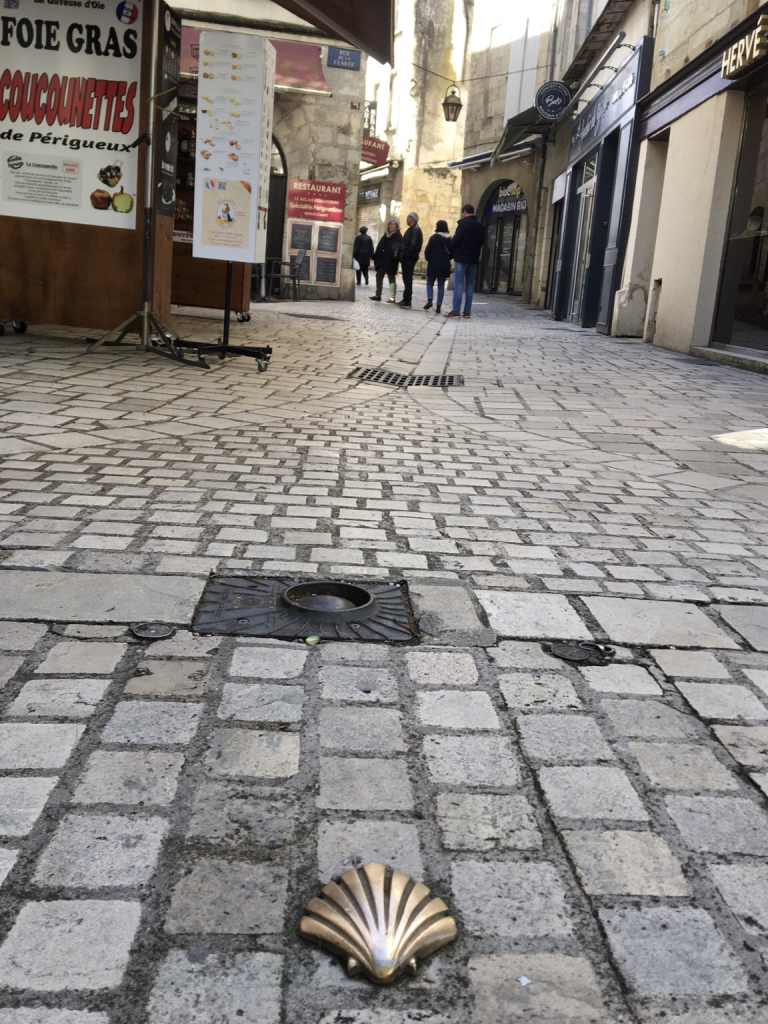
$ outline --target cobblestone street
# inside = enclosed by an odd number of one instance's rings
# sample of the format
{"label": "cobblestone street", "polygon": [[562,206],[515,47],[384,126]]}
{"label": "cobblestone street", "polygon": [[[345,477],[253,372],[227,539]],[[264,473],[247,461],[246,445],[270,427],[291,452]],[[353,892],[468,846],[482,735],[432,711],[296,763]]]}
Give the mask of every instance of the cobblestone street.
{"label": "cobblestone street", "polygon": [[[542,311],[481,294],[469,322],[423,313],[424,286],[417,286],[413,310],[359,300],[254,305],[251,324],[232,324],[232,343],[272,343],[275,355],[264,374],[248,359],[218,362],[207,372],[125,346],[85,354],[84,331],[43,326],[0,339],[0,1024],[599,1024],[768,1024],[768,378],[556,322]],[[407,580],[421,637],[411,644],[284,641],[194,634],[191,619],[211,572],[296,579]],[[425,882],[458,920],[459,937],[392,986],[373,987],[297,935],[302,909],[332,876],[370,860],[384,861]],[[464,386],[395,388],[348,377],[357,367],[464,376]],[[548,653],[552,641],[593,639],[616,646],[612,663],[580,668]],[[221,324],[180,311],[173,323],[187,338],[213,340]],[[127,628],[147,618],[176,625],[172,639],[141,643]]]}

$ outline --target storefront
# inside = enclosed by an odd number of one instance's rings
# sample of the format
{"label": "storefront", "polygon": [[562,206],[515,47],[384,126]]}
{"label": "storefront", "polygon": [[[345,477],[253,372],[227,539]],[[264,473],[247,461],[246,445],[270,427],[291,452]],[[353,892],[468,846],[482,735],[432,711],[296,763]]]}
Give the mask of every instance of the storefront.
{"label": "storefront", "polygon": [[[172,301],[223,308],[227,262],[234,263],[233,309],[248,308],[252,266],[271,256],[290,257],[295,241],[311,232],[313,252],[305,295],[354,299],[354,275],[351,268],[360,155],[365,65],[360,49],[340,49],[337,24],[307,3],[307,23],[281,19],[280,3],[267,5],[270,18],[260,21],[221,10],[196,26],[221,36],[209,55],[196,50],[196,68],[180,66],[180,15],[156,0],[139,4],[125,0],[49,5],[42,20],[35,0],[8,0],[3,20],[7,30],[0,73],[0,235],[13,259],[6,259],[0,279],[0,318],[105,330],[147,321],[146,310],[167,319]],[[350,0],[344,0],[346,40],[391,60],[391,2],[384,0],[373,15],[360,16]],[[251,43],[267,37],[285,49],[273,96],[265,69],[251,64]],[[310,204],[296,196],[292,216],[305,230],[294,231],[288,220],[291,181],[296,192],[317,190]],[[303,77],[310,49],[323,82],[317,89]],[[207,243],[212,251],[226,236],[232,253],[204,255],[194,249]],[[224,45],[233,31],[245,45]],[[303,2],[284,4],[304,12]]]}
{"label": "storefront", "polygon": [[[768,117],[768,61],[765,42],[768,31],[768,15],[762,15],[755,30],[759,44],[752,47],[755,58],[751,63],[750,80],[742,84],[746,88],[744,122],[726,239],[720,288],[711,345],[725,345],[768,352]],[[724,50],[721,74],[737,84],[741,68],[731,65],[732,46]],[[749,30],[744,38],[754,38]]]}
{"label": "storefront", "polygon": [[655,230],[642,242],[648,252],[633,261],[650,268],[647,275],[628,277],[624,285],[647,293],[643,333],[649,343],[683,352],[717,350],[768,351],[768,47],[768,4],[764,3],[748,18],[738,24],[650,94],[641,104],[641,168],[655,160],[656,170],[648,176],[652,184],[635,203],[634,221],[656,220]]}
{"label": "storefront", "polygon": [[610,329],[611,314],[626,246],[637,161],[636,103],[649,87],[652,55],[652,41],[644,38],[623,62],[610,80],[600,86],[598,94],[575,119],[572,126],[561,231],[552,284],[552,306],[554,319],[565,320],[606,332]]}
{"label": "storefront", "polygon": [[505,181],[495,188],[481,212],[481,217],[486,229],[486,238],[481,263],[478,291],[521,296],[525,271],[525,259],[528,231],[528,206],[526,198],[520,186],[513,181]]}

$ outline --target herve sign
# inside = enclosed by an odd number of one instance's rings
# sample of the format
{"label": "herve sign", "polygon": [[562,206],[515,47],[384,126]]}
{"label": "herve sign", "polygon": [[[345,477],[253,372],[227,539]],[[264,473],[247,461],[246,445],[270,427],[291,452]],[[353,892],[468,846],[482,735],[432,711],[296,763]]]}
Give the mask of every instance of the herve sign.
{"label": "herve sign", "polygon": [[755,30],[744,37],[730,47],[723,53],[721,73],[721,78],[732,78],[745,68],[766,56],[766,37],[768,33],[768,15],[760,15]]}
{"label": "herve sign", "polygon": [[18,9],[0,14],[0,214],[4,215],[126,229],[135,228],[138,152],[130,146],[138,132],[143,0],[17,0]]}

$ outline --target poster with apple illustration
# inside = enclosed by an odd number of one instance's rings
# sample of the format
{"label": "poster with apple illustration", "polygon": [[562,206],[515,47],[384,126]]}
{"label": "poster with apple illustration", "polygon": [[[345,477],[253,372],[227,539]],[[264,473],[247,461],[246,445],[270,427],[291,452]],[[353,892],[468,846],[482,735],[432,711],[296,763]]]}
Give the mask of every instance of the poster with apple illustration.
{"label": "poster with apple illustration", "polygon": [[0,215],[124,229],[135,229],[139,150],[130,147],[139,133],[141,40],[144,13],[142,0],[96,0],[83,4],[41,6],[34,0],[4,2],[0,72]]}
{"label": "poster with apple illustration", "polygon": [[274,91],[275,50],[268,39],[257,35],[204,30],[200,34],[195,178],[193,256],[249,263],[262,262],[267,219]]}

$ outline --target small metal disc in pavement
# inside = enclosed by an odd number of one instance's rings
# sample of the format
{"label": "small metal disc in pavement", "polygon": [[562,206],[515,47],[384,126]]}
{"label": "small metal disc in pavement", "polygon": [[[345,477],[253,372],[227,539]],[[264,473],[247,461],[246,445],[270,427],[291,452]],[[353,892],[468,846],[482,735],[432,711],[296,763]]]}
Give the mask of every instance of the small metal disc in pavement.
{"label": "small metal disc in pavement", "polygon": [[171,638],[175,632],[175,627],[167,623],[157,622],[143,622],[131,626],[130,628],[133,635],[140,639],[147,640],[157,640]]}
{"label": "small metal disc in pavement", "polygon": [[550,648],[550,653],[555,656],[564,660],[575,662],[583,662],[590,661],[594,655],[592,651],[584,649],[575,643],[552,644]]}

